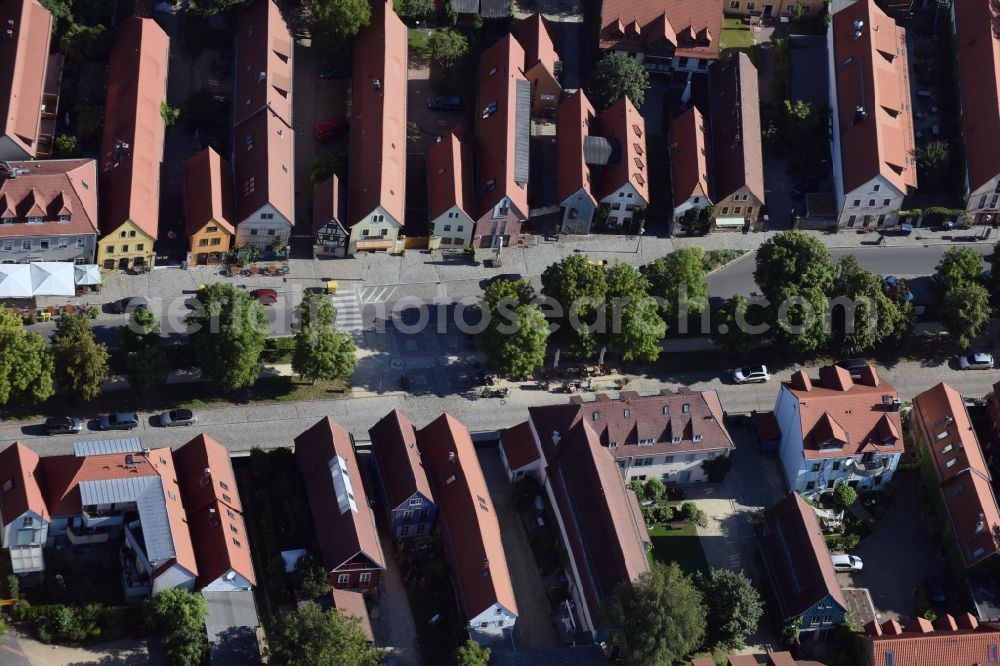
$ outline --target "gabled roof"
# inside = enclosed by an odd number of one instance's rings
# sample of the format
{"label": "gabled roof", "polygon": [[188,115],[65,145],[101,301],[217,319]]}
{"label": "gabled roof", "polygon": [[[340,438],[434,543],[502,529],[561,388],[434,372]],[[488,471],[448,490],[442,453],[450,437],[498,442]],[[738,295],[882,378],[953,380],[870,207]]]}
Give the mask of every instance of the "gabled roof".
{"label": "gabled roof", "polygon": [[832,20],[833,50],[837,106],[834,119],[839,125],[844,187],[845,192],[850,192],[880,175],[904,195],[917,185],[917,171],[912,153],[915,147],[904,29],[882,11],[873,0],[860,0],[835,13]]}
{"label": "gabled roof", "polygon": [[477,180],[474,184],[479,218],[485,215],[505,197],[509,197],[514,207],[525,217],[528,212],[527,189],[527,167],[530,136],[530,85],[523,75],[524,50],[511,34],[507,34],[483,52],[480,60],[478,105],[475,110],[478,124]]}
{"label": "gabled roof", "polygon": [[712,155],[714,200],[720,201],[745,186],[760,202],[765,199],[757,70],[744,52],[736,52],[712,64],[710,70]]}
{"label": "gabled roof", "polygon": [[349,225],[356,224],[380,206],[402,226],[405,216],[407,72],[408,35],[407,28],[392,9],[392,2],[374,2],[371,22],[359,32],[354,42],[349,173]]}
{"label": "gabled roof", "polygon": [[234,131],[234,185],[236,220],[238,224],[255,213],[267,204],[271,204],[280,214],[294,224],[294,162],[293,157],[294,133],[276,114],[266,109],[239,124]]}
{"label": "gabled roof", "polygon": [[295,456],[306,489],[313,515],[316,536],[324,564],[330,572],[358,554],[362,554],[376,567],[385,569],[385,559],[378,537],[374,516],[369,505],[350,435],[345,429],[330,418],[326,417],[295,438]]}
{"label": "gabled roof", "polygon": [[618,142],[622,156],[617,164],[609,164],[601,170],[599,200],[616,191],[627,183],[632,185],[645,202],[649,203],[645,121],[627,96],[623,96],[620,100],[597,116],[598,135]]}
{"label": "gabled roof", "polygon": [[418,493],[430,501],[434,502],[434,497],[424,469],[417,443],[416,429],[406,416],[394,409],[369,430],[372,446],[386,491],[391,509],[396,508]]}
{"label": "gabled roof", "polygon": [[846,610],[847,606],[834,572],[832,561],[814,512],[797,493],[792,492],[776,504],[765,510],[761,541],[764,561],[771,579],[783,618],[788,619],[799,615],[827,597]]}
{"label": "gabled roof", "polygon": [[605,0],[602,5],[600,44],[601,49],[640,51],[664,39],[677,47],[675,54],[681,57],[718,58],[723,15],[723,0]]}
{"label": "gabled roof", "polygon": [[432,221],[455,206],[471,217],[475,214],[474,198],[472,194],[473,182],[471,149],[462,129],[458,127],[449,131],[427,149],[428,217]]}
{"label": "gabled roof", "polygon": [[525,51],[524,70],[526,71],[540,62],[550,74],[556,75],[556,64],[559,59],[548,26],[548,22],[541,13],[537,12],[515,22],[511,30],[513,34]]}
{"label": "gabled roof", "polygon": [[971,566],[986,558],[1000,553],[1000,512],[995,495],[988,478],[971,469],[965,470],[941,484],[941,490],[951,521],[952,527],[966,566]]}
{"label": "gabled roof", "polygon": [[292,126],[292,106],[293,40],[279,9],[273,0],[259,0],[238,16],[236,38],[237,63],[234,103],[235,111],[235,125],[239,124],[263,109],[268,108],[288,126]]}
{"label": "gabled roof", "polygon": [[208,223],[214,222],[231,234],[236,233],[233,225],[232,196],[232,174],[229,163],[211,147],[207,147],[186,161],[185,169],[186,228],[189,236],[201,231]]}
{"label": "gabled roof", "polygon": [[1000,21],[1000,10],[994,2],[960,1],[953,3],[956,28],[956,46],[959,60],[963,114],[969,175],[970,191],[974,192],[1000,175],[1000,133],[996,128],[1000,127],[1000,33],[996,27]]}
{"label": "gabled roof", "polygon": [[707,126],[701,112],[693,105],[686,111],[673,119],[670,128],[670,153],[671,183],[675,202],[683,202],[694,196],[703,197],[708,200],[710,196],[707,156],[708,145]]}
{"label": "gabled roof", "polygon": [[185,444],[175,451],[174,455],[185,505],[189,511],[198,511],[205,508],[217,500],[225,504],[236,511],[242,511],[242,506],[228,449],[210,437],[202,433]]}
{"label": "gabled roof", "polygon": [[333,587],[331,591],[333,605],[336,610],[345,616],[357,618],[359,628],[369,641],[374,641],[374,638],[369,615],[363,593]]}
{"label": "gabled roof", "polygon": [[[16,218],[14,225],[0,225],[0,237],[31,235],[43,236],[96,233],[98,221],[97,172],[96,161],[89,159],[70,159],[66,160],[44,160],[7,163],[9,170],[25,171],[15,178],[0,177],[0,216]],[[24,209],[36,205],[40,206],[43,219],[42,224],[24,225]],[[69,222],[59,222],[59,215],[70,215]]]}
{"label": "gabled roof", "polygon": [[37,476],[39,469],[39,456],[31,449],[19,442],[15,443],[0,452],[0,515],[4,527],[26,512],[30,511],[49,521],[49,514]]}
{"label": "gabled roof", "polygon": [[586,162],[584,154],[585,137],[589,136],[592,126],[596,131],[594,110],[581,87],[558,106],[556,139],[558,163],[558,195],[561,203],[581,189],[585,190],[593,200],[594,195],[591,183],[590,168]]}
{"label": "gabled roof", "polygon": [[497,602],[514,615],[518,614],[497,517],[468,429],[448,414],[443,414],[418,432],[418,443],[423,461],[434,489],[436,498],[454,555],[452,576],[466,619],[474,618]]}
{"label": "gabled roof", "polygon": [[316,234],[331,221],[335,221],[343,227],[346,222],[346,185],[336,174],[331,174],[331,176],[314,187],[313,196],[313,230]]}
{"label": "gabled roof", "polygon": [[10,29],[12,35],[0,40],[0,136],[5,136],[30,156],[36,156],[37,141],[41,126],[41,114],[54,17],[36,0],[6,0],[0,4],[0,24],[5,32]]}
{"label": "gabled roof", "polygon": [[959,474],[965,469],[971,469],[987,480],[991,477],[962,397],[957,391],[947,384],[940,383],[916,396],[913,401],[915,408],[914,415],[923,431],[930,448],[934,465],[940,480],[945,481]]}
{"label": "gabled roof", "polygon": [[535,438],[530,421],[526,421],[501,431],[500,436],[500,442],[506,459],[511,470],[516,470],[539,460],[541,455],[535,442]]}
{"label": "gabled roof", "polygon": [[100,161],[101,215],[100,229],[103,235],[109,234],[129,220],[155,241],[158,234],[160,164],[163,156],[165,126],[160,111],[161,102],[165,102],[169,59],[169,38],[152,18],[131,18],[120,25],[111,54]]}
{"label": "gabled roof", "polygon": [[997,647],[1000,642],[1000,625],[989,623],[980,625],[970,613],[955,618],[947,614],[940,617],[933,625],[920,617],[902,627],[895,621],[887,621],[880,626],[873,622],[865,627],[866,634],[862,636],[863,644],[869,663],[878,666],[890,663],[890,652],[892,663],[898,666],[975,666],[997,662]]}

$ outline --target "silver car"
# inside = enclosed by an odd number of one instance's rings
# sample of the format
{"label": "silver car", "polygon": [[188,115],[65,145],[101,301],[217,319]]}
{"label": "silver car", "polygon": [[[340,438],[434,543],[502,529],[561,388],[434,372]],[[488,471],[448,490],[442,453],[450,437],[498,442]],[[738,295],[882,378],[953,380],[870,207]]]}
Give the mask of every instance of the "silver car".
{"label": "silver car", "polygon": [[959,358],[959,365],[962,370],[994,369],[994,359],[992,355],[987,353],[970,353],[964,355]]}
{"label": "silver car", "polygon": [[190,409],[177,409],[162,413],[159,417],[159,424],[164,427],[183,426],[192,426],[197,424],[198,420],[197,416]]}
{"label": "silver car", "polygon": [[770,380],[770,375],[765,365],[758,365],[756,366],[747,366],[735,369],[733,372],[733,381],[738,384],[753,383],[764,383]]}
{"label": "silver car", "polygon": [[124,412],[99,416],[98,425],[98,430],[131,430],[138,427],[139,423],[136,414],[131,412]]}

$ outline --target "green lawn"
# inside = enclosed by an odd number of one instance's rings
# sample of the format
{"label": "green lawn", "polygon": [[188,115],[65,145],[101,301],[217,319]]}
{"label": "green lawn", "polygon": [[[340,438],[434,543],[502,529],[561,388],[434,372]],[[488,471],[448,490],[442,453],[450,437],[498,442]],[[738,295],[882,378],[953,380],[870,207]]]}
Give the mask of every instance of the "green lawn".
{"label": "green lawn", "polygon": [[740,18],[725,18],[723,26],[720,45],[722,50],[733,49],[741,49],[750,47],[756,45],[756,40],[748,25],[744,24]]}
{"label": "green lawn", "polygon": [[658,525],[649,531],[652,543],[652,549],[649,555],[650,560],[664,563],[675,562],[683,569],[685,573],[692,574],[699,571],[707,572],[709,568],[707,561],[694,525],[689,524],[679,529],[672,529],[662,525]]}

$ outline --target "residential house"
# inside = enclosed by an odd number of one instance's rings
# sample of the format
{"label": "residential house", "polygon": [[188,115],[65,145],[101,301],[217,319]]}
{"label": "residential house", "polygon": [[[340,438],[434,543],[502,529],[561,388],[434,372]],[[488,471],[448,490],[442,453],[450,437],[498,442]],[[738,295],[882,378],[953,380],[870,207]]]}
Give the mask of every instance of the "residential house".
{"label": "residential house", "polygon": [[391,532],[394,538],[429,537],[434,531],[438,509],[418,449],[416,428],[400,411],[393,410],[368,431],[380,475]]}
{"label": "residential house", "polygon": [[18,162],[5,162],[0,168],[0,263],[25,263],[39,261],[69,261],[79,264],[93,264],[95,255],[98,229],[97,166],[93,159],[68,159]]}
{"label": "residential house", "polygon": [[801,369],[780,385],[774,412],[781,434],[779,456],[788,488],[807,496],[832,492],[839,485],[845,483],[859,490],[884,490],[891,480],[904,449],[898,394],[894,388],[880,377],[873,366],[866,366],[856,377],[839,366],[820,367],[818,380],[811,378]]}
{"label": "residential house", "polygon": [[164,150],[165,125],[161,113],[161,104],[165,102],[169,59],[169,38],[153,19],[133,17],[121,24],[111,52],[103,134],[99,163],[100,193],[100,238],[98,242],[97,263],[107,270],[144,269],[153,265],[159,222],[160,168]]}
{"label": "residential house", "polygon": [[185,185],[186,227],[189,243],[189,264],[193,266],[223,263],[229,251],[235,233],[232,205],[232,174],[229,163],[211,147],[207,147],[185,162]]}
{"label": "residential house", "polygon": [[518,242],[522,223],[529,216],[527,189],[529,170],[531,85],[521,72],[525,57],[523,47],[509,33],[484,51],[480,59],[478,104],[477,108],[477,166],[475,190],[477,216],[473,236],[473,247],[497,251]]}
{"label": "residential house", "polygon": [[506,19],[511,16],[511,3],[507,0],[455,0],[451,3],[460,23],[473,23],[477,18],[484,19]]}
{"label": "residential house", "polygon": [[469,627],[471,638],[480,642],[490,642],[511,635],[517,620],[518,613],[496,513],[468,429],[448,414],[443,414],[418,432],[417,440],[420,454],[438,504],[446,552],[460,611]]}
{"label": "residential house", "polygon": [[349,235],[346,229],[347,199],[345,183],[335,173],[314,187],[313,196],[313,227],[316,241],[314,251],[317,256],[345,257],[347,252]]}
{"label": "residential house", "polygon": [[427,149],[428,210],[431,230],[429,249],[447,248],[458,248],[463,249],[472,247],[475,207],[473,193],[472,159],[471,148],[459,126],[449,131]]}
{"label": "residential house", "polygon": [[0,6],[0,24],[5,32],[0,38],[0,161],[50,158],[56,123],[63,65],[63,55],[50,52],[54,21],[53,16],[38,0],[5,0]]}
{"label": "residential house", "polygon": [[710,195],[709,181],[708,148],[710,144],[705,119],[697,107],[693,105],[671,121],[669,153],[672,191],[673,197],[673,220],[676,222],[684,218],[688,211],[695,211],[713,205]]}
{"label": "residential house", "polygon": [[537,12],[516,22],[512,28],[512,33],[525,51],[523,74],[531,84],[532,100],[532,115],[542,117],[553,116],[559,101],[562,89],[559,77],[563,68],[548,28],[548,23],[541,13]]}
{"label": "residential house", "polygon": [[967,198],[966,208],[977,224],[1000,223],[1000,132],[995,131],[1000,125],[1000,35],[995,27],[1000,23],[1000,7],[991,2],[966,2],[952,2],[952,17],[956,36],[955,45],[958,55],[967,166],[966,186]]}
{"label": "residential house", "polygon": [[636,210],[643,210],[649,201],[644,120],[628,98],[624,97],[600,114],[596,114],[582,90],[578,90],[560,106],[557,134],[557,149],[559,161],[558,187],[563,213],[562,232],[567,233],[590,234],[597,207],[604,208],[606,227],[636,232],[633,220]]}
{"label": "residential house", "polygon": [[792,491],[779,502],[765,510],[760,530],[760,546],[763,561],[773,588],[782,620],[786,622],[798,618],[799,640],[803,642],[823,639],[844,620],[847,614],[847,604],[836,578],[831,557],[814,512],[798,493]]}
{"label": "residential house", "polygon": [[902,624],[894,619],[881,623],[871,622],[865,626],[865,633],[860,638],[868,666],[975,666],[999,663],[998,646],[1000,642],[1000,625],[990,623],[980,624],[972,613],[964,613],[956,616],[944,614],[932,622],[922,617],[917,617]]}
{"label": "residential house", "polygon": [[233,154],[236,234],[235,243],[237,247],[245,245],[263,249],[286,245],[295,221],[294,198],[294,150],[292,88],[294,69],[292,36],[274,0],[258,0],[237,18],[234,107]]}
{"label": "residential house", "polygon": [[941,498],[948,514],[955,539],[966,567],[971,567],[1000,553],[1000,511],[991,483],[991,475],[962,398],[958,392],[944,382],[914,397],[911,420],[913,440],[921,449],[925,464],[930,464],[940,485]]}
{"label": "residential house", "polygon": [[735,52],[712,64],[709,72],[711,103],[712,200],[714,204],[713,223],[716,229],[739,229],[756,221],[761,214],[765,201],[757,70],[744,52]]}
{"label": "residential house", "polygon": [[894,227],[898,221],[898,214],[904,198],[917,187],[917,170],[914,156],[915,144],[905,31],[872,0],[859,0],[835,11],[827,36],[831,92],[833,177],[839,227],[845,228]]}
{"label": "residential house", "polygon": [[[569,556],[569,593],[572,604],[572,620],[563,619],[567,635],[579,630],[595,637],[604,625],[600,608],[619,583],[633,581],[650,567],[645,555],[650,542],[636,496],[627,483],[640,475],[623,476],[633,461],[645,468],[645,459],[638,461],[627,450],[637,453],[640,447],[659,453],[660,442],[674,441],[671,433],[661,438],[665,424],[660,420],[676,410],[674,429],[706,415],[690,409],[699,397],[688,394],[684,401],[671,406],[669,394],[642,397],[626,391],[618,401],[601,394],[591,403],[575,398],[568,404],[529,408],[529,421],[501,432],[501,454],[509,475],[514,479],[532,476],[544,487]],[[657,463],[657,469],[670,469],[663,457]],[[673,476],[665,470],[664,479]]]}
{"label": "residential house", "polygon": [[769,19],[799,15],[806,17],[814,17],[822,15],[827,0],[726,0],[724,12],[728,15],[751,16]]}
{"label": "residential house", "polygon": [[354,43],[354,70],[352,82],[348,201],[350,236],[348,254],[353,255],[360,250],[386,250],[392,248],[403,231],[405,218],[407,85],[408,34],[405,25],[394,12],[392,2],[373,2],[371,22],[358,33]]}
{"label": "residential house", "polygon": [[385,558],[378,536],[374,515],[370,507],[355,454],[351,434],[327,416],[295,438],[295,457],[305,485],[315,525],[316,538],[331,587],[345,589],[377,588],[382,572],[386,569]]}
{"label": "residential house", "polygon": [[705,73],[710,62],[719,56],[724,4],[722,0],[606,0],[602,3],[599,42],[602,51],[626,54],[637,59],[650,73],[666,73],[672,70],[684,73]]}
{"label": "residential house", "polygon": [[[751,654],[730,654],[727,659],[727,666],[824,666],[821,662],[810,660],[796,660],[788,650],[757,655]],[[710,657],[696,657],[691,662],[691,666],[715,666],[715,660]]]}
{"label": "residential house", "polygon": [[199,573],[170,449],[144,449],[137,438],[75,443],[73,455],[40,457],[18,441],[0,455],[0,490],[5,546],[12,549],[13,573],[22,574],[44,571],[43,547],[63,548],[85,544],[121,543],[117,555],[122,568],[122,580],[125,597],[132,598],[175,587],[193,590]]}

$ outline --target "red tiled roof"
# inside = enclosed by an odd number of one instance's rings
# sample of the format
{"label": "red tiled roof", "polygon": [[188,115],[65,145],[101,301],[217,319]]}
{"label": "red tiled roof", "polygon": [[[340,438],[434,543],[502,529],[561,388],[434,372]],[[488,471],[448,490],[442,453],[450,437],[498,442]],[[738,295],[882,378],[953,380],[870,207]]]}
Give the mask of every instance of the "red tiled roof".
{"label": "red tiled roof", "polygon": [[192,235],[200,231],[208,224],[214,222],[232,234],[236,232],[233,225],[232,196],[232,174],[229,163],[224,159],[211,147],[207,147],[185,162],[185,179],[186,225],[188,235]]}
{"label": "red tiled roof", "polygon": [[558,195],[561,203],[583,188],[593,200],[594,195],[591,183],[590,169],[585,160],[584,149],[584,137],[589,135],[595,121],[595,112],[581,87],[558,106],[556,135],[558,164]]}
{"label": "red tiled roof", "polygon": [[[716,59],[719,54],[719,38],[722,29],[723,9],[723,0],[605,0],[602,6],[600,48],[611,50],[641,51],[664,40],[676,46],[675,56]],[[692,43],[684,41],[693,37],[701,37],[702,43]],[[626,32],[635,33],[632,39]]]}
{"label": "red tiled roof", "polygon": [[1000,36],[996,27],[1000,21],[1000,10],[995,3],[976,0],[959,0],[953,4],[956,28],[956,46],[958,53],[962,94],[962,103],[970,186],[972,192],[994,180],[1000,172],[1000,110]]}
{"label": "red tiled roof", "polygon": [[[325,566],[330,572],[360,553],[377,568],[385,569],[385,560],[379,540],[373,514],[369,505],[350,435],[344,428],[326,416],[313,426],[295,438],[295,456],[307,491],[316,529],[316,536]],[[356,510],[352,506],[341,512],[332,474],[339,474],[339,469],[331,470],[331,461],[339,456],[345,463]]]}
{"label": "red tiled roof", "polygon": [[0,515],[4,527],[29,510],[46,520],[51,519],[36,474],[39,469],[39,455],[18,441],[0,452]]}
{"label": "red tiled roof", "polygon": [[[474,185],[478,202],[478,218],[488,213],[506,196],[520,214],[526,216],[528,212],[527,182],[518,182],[515,167],[517,152],[517,81],[527,82],[522,73],[524,62],[524,50],[512,34],[507,34],[483,52],[480,59],[478,103],[475,110],[478,124],[477,181]],[[483,118],[482,111],[493,105],[497,109]],[[491,190],[488,181],[493,181]]]}
{"label": "red tiled roof", "polygon": [[[53,16],[36,0],[4,0],[0,5],[0,24],[4,31],[12,30],[12,37],[0,39],[0,136],[5,136],[29,156],[34,157],[38,148],[37,141],[41,126],[41,114],[53,24]],[[10,157],[14,156],[0,153],[0,157]]]}
{"label": "red tiled roof", "polygon": [[345,222],[346,210],[346,188],[344,183],[335,173],[328,178],[315,186],[313,196],[313,233],[317,233],[333,219],[343,226]]}
{"label": "red tiled roof", "polygon": [[977,666],[996,663],[998,645],[1000,641],[1000,625],[986,624],[977,627],[973,618],[971,624],[964,621],[960,624],[973,628],[962,628],[955,630],[941,629],[914,633],[908,629],[898,633],[894,627],[867,626],[867,635],[862,636],[864,648],[868,658],[868,663],[874,666],[882,666],[888,662],[890,652],[894,666]]}
{"label": "red tiled roof", "polygon": [[394,12],[390,2],[374,2],[371,22],[358,33],[354,43],[349,174],[349,225],[354,225],[380,206],[402,226],[405,218],[407,72],[408,35],[407,28]]}
{"label": "red tiled roof", "polygon": [[728,666],[758,666],[757,658],[752,655],[730,655],[728,658]]}
{"label": "red tiled roof", "polygon": [[460,128],[454,128],[427,149],[428,209],[428,216],[432,221],[455,206],[462,210],[471,218],[475,213],[474,205],[471,149]]}
{"label": "red tiled roof", "polygon": [[[0,224],[0,237],[29,235],[48,236],[91,234],[97,233],[98,210],[96,161],[88,159],[46,160],[7,163],[10,169],[24,169],[28,172],[14,179],[6,178],[0,179],[0,216],[16,218],[14,224]],[[40,207],[39,213],[44,219],[42,223],[28,226],[25,221],[29,207]],[[70,218],[69,222],[59,222],[59,215],[68,214]]]}
{"label": "red tiled roof", "polygon": [[500,440],[503,451],[511,470],[517,470],[540,459],[540,453],[536,445],[530,420],[501,431]]}
{"label": "red tiled roof", "polygon": [[709,72],[712,99],[711,110],[712,159],[714,200],[720,201],[745,186],[760,202],[765,200],[757,70],[745,53],[736,52],[712,64]]}
{"label": "red tiled roof", "polygon": [[913,401],[915,420],[923,430],[924,437],[932,451],[932,457],[939,480],[946,481],[968,468],[989,479],[990,475],[980,446],[961,395],[946,383],[940,383],[916,396]]}
{"label": "red tiled roof", "polygon": [[259,0],[239,15],[237,27],[237,59],[235,91],[233,103],[235,107],[235,124],[238,125],[264,108],[268,108],[288,126],[292,126],[292,104],[293,40],[279,9],[273,0]]}
{"label": "red tiled roof", "polygon": [[[845,192],[850,192],[880,175],[904,194],[917,186],[916,166],[912,154],[915,144],[910,97],[905,32],[871,0],[860,0],[833,14],[832,27],[838,109],[834,121],[839,123],[842,167]],[[861,35],[855,38],[855,21],[862,21]],[[858,108],[864,108],[865,118],[860,117]]]}
{"label": "red tiled roof", "polygon": [[294,223],[294,189],[293,178],[294,168],[293,155],[294,137],[293,132],[279,117],[269,110],[265,110],[243,122],[234,130],[235,136],[234,162],[235,174],[234,182],[236,219],[238,224],[254,214],[264,206],[270,204],[285,218]]}
{"label": "red tiled roof", "polygon": [[941,492],[946,504],[954,533],[966,565],[970,566],[984,559],[1000,552],[1000,512],[995,495],[988,478],[971,469],[966,470],[944,482],[941,487]]}
{"label": "red tiled roof", "polygon": [[825,542],[814,512],[797,493],[791,492],[783,500],[765,510],[765,521],[761,543],[765,563],[775,591],[782,616],[786,619],[797,616],[828,597],[846,611],[847,605],[837,581],[829,551]]}
{"label": "red tiled roof", "polygon": [[645,202],[649,201],[645,120],[626,95],[613,105],[597,116],[598,132],[600,136],[616,140],[620,145],[621,157],[617,164],[609,164],[603,168],[600,183],[600,199],[613,193],[628,182],[633,186]]}
{"label": "red tiled roof", "polygon": [[[81,496],[78,484],[87,481],[95,481],[136,477],[158,476],[159,471],[152,461],[156,452],[170,449],[159,449],[151,452],[149,456],[134,453],[81,456],[66,455],[45,457],[41,460],[43,483],[47,498],[47,505],[52,515],[58,517],[78,515],[82,512]],[[133,464],[127,464],[127,458],[132,458]]]}
{"label": "red tiled roof", "polygon": [[671,143],[670,152],[671,183],[675,202],[681,203],[694,196],[709,198],[709,192],[707,154],[707,134],[704,119],[697,107],[693,106],[671,121],[670,132]]}
{"label": "red tiled roof", "polygon": [[466,619],[475,617],[497,602],[516,616],[518,612],[501,537],[498,519],[468,429],[448,414],[443,414],[418,432],[418,444],[435,493],[454,561],[452,576]]}
{"label": "red tiled roof", "polygon": [[370,642],[374,640],[370,619],[363,593],[333,587],[331,591],[334,608],[346,616],[357,618],[361,631]]}
{"label": "red tiled roof", "polygon": [[[802,431],[805,459],[818,459],[856,455],[873,443],[881,453],[901,453],[905,447],[899,434],[902,430],[899,411],[894,411],[893,401],[897,396],[896,390],[872,371],[855,383],[845,369],[835,366],[820,368],[820,377],[812,380],[800,370],[782,385],[799,401],[799,418]],[[842,447],[823,447],[832,440],[842,443]]]}
{"label": "red tiled roof", "polygon": [[390,508],[394,510],[418,492],[430,501],[434,502],[434,497],[424,469],[417,443],[416,429],[406,416],[394,409],[369,430],[372,446],[389,500]]}
{"label": "red tiled roof", "polygon": [[163,156],[165,125],[160,113],[160,104],[165,102],[169,59],[169,38],[152,18],[132,18],[121,24],[111,54],[100,164],[101,233],[107,235],[129,220],[151,238],[157,239],[158,229],[160,164]]}
{"label": "red tiled roof", "polygon": [[513,34],[525,51],[524,70],[528,70],[540,61],[550,74],[555,74],[556,63],[559,59],[548,28],[548,22],[541,13],[537,12],[529,16],[515,22],[511,30]]}
{"label": "red tiled roof", "polygon": [[182,446],[174,452],[175,461],[179,474],[185,506],[190,511],[199,511],[215,500],[221,501],[236,511],[241,512],[242,506],[228,449],[210,437],[202,433]]}

